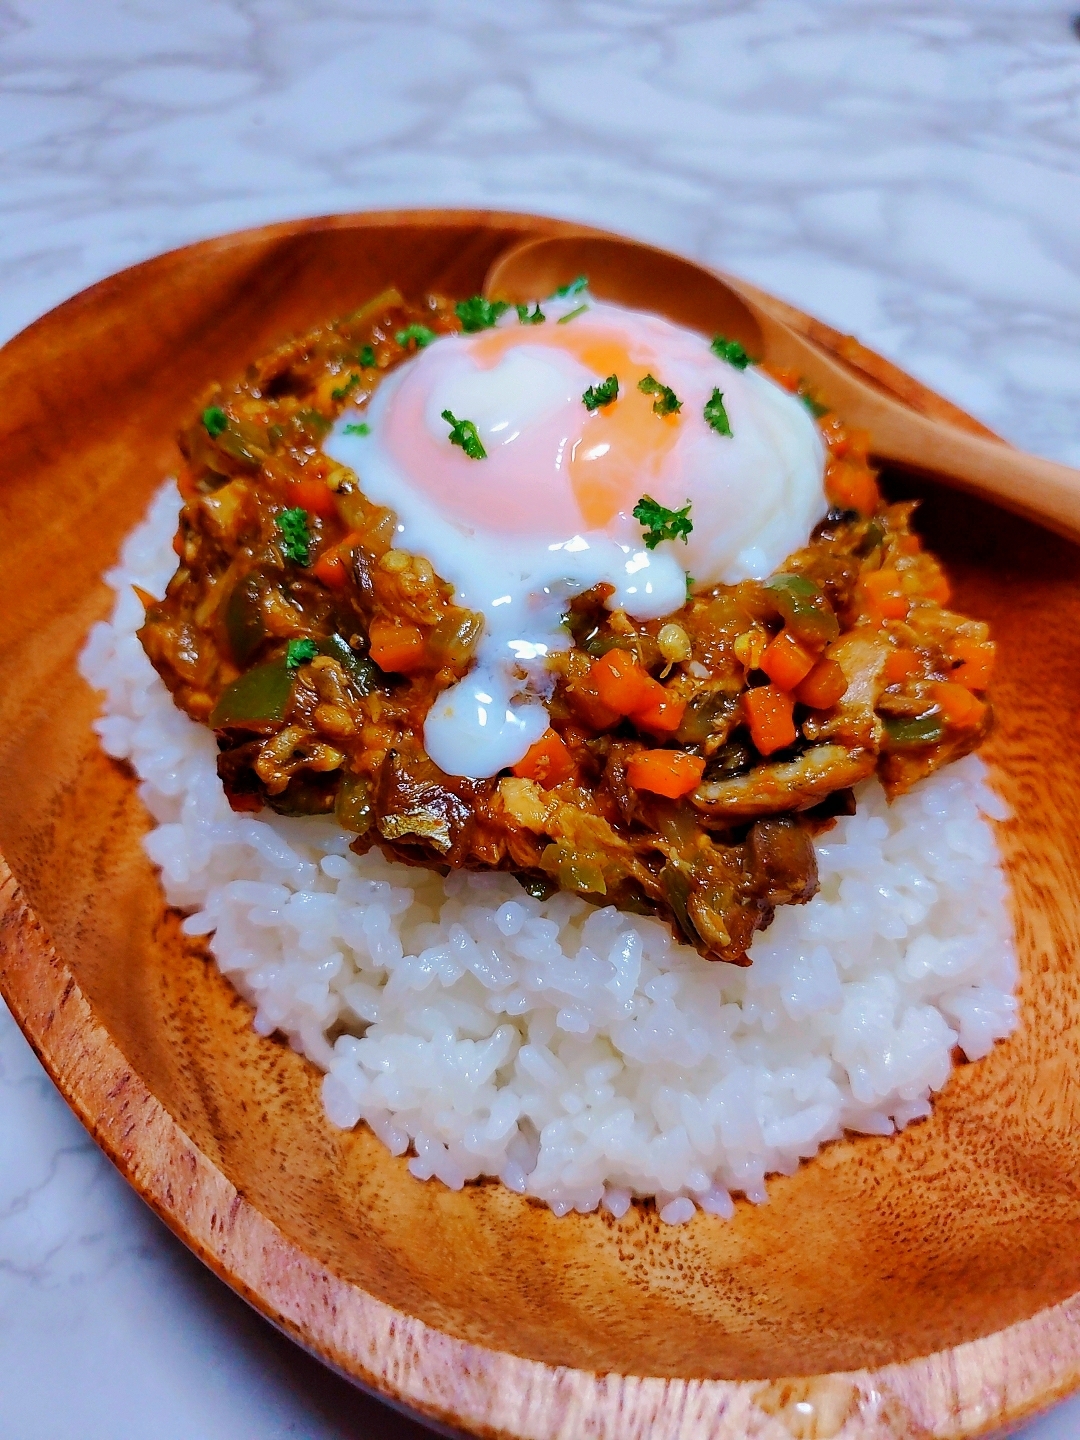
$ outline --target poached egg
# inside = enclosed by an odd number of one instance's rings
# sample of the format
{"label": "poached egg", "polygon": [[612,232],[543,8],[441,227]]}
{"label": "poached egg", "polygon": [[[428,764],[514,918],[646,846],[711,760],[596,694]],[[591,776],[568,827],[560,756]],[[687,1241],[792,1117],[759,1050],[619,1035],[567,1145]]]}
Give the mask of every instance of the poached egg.
{"label": "poached egg", "polygon": [[[561,620],[572,597],[603,581],[615,588],[606,604],[642,621],[676,612],[686,601],[688,574],[699,586],[765,577],[806,540],[827,507],[823,489],[824,449],[817,427],[801,401],[754,367],[741,370],[714,355],[704,337],[669,321],[580,295],[543,302],[544,324],[520,324],[513,308],[487,331],[440,336],[382,380],[364,414],[367,434],[346,433],[357,413],[344,415],[325,442],[328,455],[357,472],[364,494],[396,512],[396,545],[423,556],[456,590],[456,602],[483,615],[485,624],[470,673],[437,697],[426,718],[423,741],[432,760],[448,773],[485,779],[518,762],[548,727],[549,656],[573,643]],[[672,511],[690,504],[690,536],[647,547],[633,509],[645,495]],[[486,457],[474,458],[452,440],[445,413],[473,425]],[[616,399],[589,409],[584,394],[614,374],[619,382]],[[681,408],[664,414],[656,392],[638,389],[646,376],[672,391]],[[705,417],[706,406],[718,389],[731,434],[720,433]]]}

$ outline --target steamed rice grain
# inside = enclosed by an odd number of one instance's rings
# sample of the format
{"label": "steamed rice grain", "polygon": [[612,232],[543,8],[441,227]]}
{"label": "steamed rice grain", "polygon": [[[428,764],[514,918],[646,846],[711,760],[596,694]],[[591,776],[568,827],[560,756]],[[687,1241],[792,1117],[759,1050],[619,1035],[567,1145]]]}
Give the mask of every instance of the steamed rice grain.
{"label": "steamed rice grain", "polygon": [[769,1173],[789,1173],[843,1130],[885,1135],[930,1113],[930,1098],[947,1080],[954,1045],[975,1061],[1015,1027],[1017,967],[992,819],[1005,814],[974,755],[944,769],[889,806],[876,780],[858,788],[858,810],[816,841],[821,890],[809,905],[784,907],[752,946],[750,969],[706,962],[655,920],[598,908],[564,892],[537,902],[506,874],[439,874],[349,852],[350,836],[327,819],[240,815],[230,809],[217,776],[215,737],[177,709],[137,642],[143,609],[131,585],[160,596],[176,564],[171,546],[180,500],[173,483],[163,488],[107,579],[118,596],[111,621],[94,626],[81,660],[82,673],[108,697],[96,729],[108,754],[131,761],[156,828],[145,839],[169,903],[188,911],[186,933],[205,936],[220,968],[252,1005],[259,1034],[278,1032],[325,1072],[322,1095],[331,1122],[349,1129],[363,1120],[415,1175],[457,1188],[483,1174],[546,1202],[557,1214],[605,1206],[618,1217],[636,1196],[654,1196],[662,1220],[682,1224],[698,1209],[730,1217],[733,1192],[763,1202]]}

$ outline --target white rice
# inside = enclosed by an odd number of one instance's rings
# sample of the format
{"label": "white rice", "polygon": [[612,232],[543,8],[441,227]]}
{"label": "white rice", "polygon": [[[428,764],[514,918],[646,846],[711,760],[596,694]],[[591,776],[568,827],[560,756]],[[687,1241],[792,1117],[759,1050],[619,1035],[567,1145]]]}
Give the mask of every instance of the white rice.
{"label": "white rice", "polygon": [[621,1216],[634,1196],[653,1196],[664,1221],[683,1223],[700,1208],[730,1217],[733,1191],[764,1202],[768,1173],[787,1173],[844,1130],[884,1135],[930,1113],[930,1097],[948,1078],[954,1045],[975,1061],[1015,1027],[1017,967],[994,833],[986,817],[1005,817],[976,757],[956,763],[889,807],[876,780],[859,788],[857,815],[840,821],[816,843],[822,890],[808,906],[783,908],[754,944],[750,969],[707,963],[656,921],[595,907],[567,894],[536,902],[507,875],[434,874],[348,851],[350,836],[328,821],[231,812],[216,774],[214,736],[177,710],[135,638],[143,613],[132,584],[160,596],[176,562],[171,547],[179,499],[171,483],[161,491],[107,579],[118,595],[111,622],[95,625],[80,663],[85,678],[108,695],[97,731],[108,754],[130,761],[141,780],[140,795],[158,826],[145,839],[169,903],[190,912],[185,931],[207,936],[219,967],[253,1006],[258,1033],[280,1032],[323,1071],[326,1114],[342,1128],[364,1120],[420,1180],[435,1177],[454,1189],[483,1174],[546,1202],[558,1214],[603,1206]]}

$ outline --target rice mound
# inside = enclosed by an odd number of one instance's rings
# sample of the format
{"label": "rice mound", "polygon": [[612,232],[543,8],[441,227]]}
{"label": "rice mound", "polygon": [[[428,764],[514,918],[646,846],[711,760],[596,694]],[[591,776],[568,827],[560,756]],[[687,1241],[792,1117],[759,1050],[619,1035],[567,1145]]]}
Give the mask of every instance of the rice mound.
{"label": "rice mound", "polygon": [[991,818],[1005,818],[979,758],[966,757],[889,806],[876,780],[859,787],[858,810],[816,841],[821,891],[806,907],[784,907],[752,946],[750,969],[706,962],[655,920],[598,908],[570,894],[534,901],[507,875],[458,873],[447,877],[348,851],[350,836],[325,819],[234,814],[217,779],[215,737],[178,710],[135,638],[143,613],[132,584],[160,596],[176,564],[171,545],[180,500],[172,482],[162,489],[106,579],[118,595],[111,621],[94,626],[81,659],[82,674],[108,697],[96,729],[106,753],[131,762],[155,825],[145,842],[169,903],[189,912],[184,931],[206,936],[221,971],[252,1004],[258,1033],[278,1032],[325,1072],[322,1097],[331,1122],[350,1129],[363,1119],[420,1180],[435,1177],[454,1189],[482,1174],[545,1202],[558,1214],[604,1206],[621,1216],[635,1196],[654,1196],[662,1219],[679,1224],[701,1209],[730,1217],[733,1191],[764,1202],[768,1173],[789,1173],[843,1130],[885,1135],[930,1113],[930,1096],[946,1083],[954,1045],[975,1061],[1015,1027],[1018,970]]}

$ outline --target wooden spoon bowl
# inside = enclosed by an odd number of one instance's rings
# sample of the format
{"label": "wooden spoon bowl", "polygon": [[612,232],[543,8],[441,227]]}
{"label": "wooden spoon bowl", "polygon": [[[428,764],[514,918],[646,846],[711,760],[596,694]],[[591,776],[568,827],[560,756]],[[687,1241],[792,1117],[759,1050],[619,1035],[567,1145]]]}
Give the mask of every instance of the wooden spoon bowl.
{"label": "wooden spoon bowl", "polygon": [[[316,1070],[281,1043],[254,1035],[248,1009],[167,909],[140,841],[149,826],[130,773],[103,756],[89,727],[99,705],[74,668],[87,628],[109,605],[100,577],[175,459],[173,434],[198,392],[295,331],[349,309],[392,280],[408,292],[474,293],[501,252],[524,238],[578,233],[553,221],[485,213],[418,212],[351,216],[279,226],[192,246],[116,275],[45,316],[0,352],[3,565],[0,569],[0,819],[3,994],[64,1095],[126,1177],[198,1255],[275,1323],[355,1380],[424,1415],[474,1433],[538,1437],[855,1437],[976,1436],[1050,1401],[1080,1380],[1080,1188],[1076,1132],[1080,1074],[1080,749],[1074,742],[1080,627],[1074,547],[988,505],[924,483],[923,529],[950,566],[960,607],[992,622],[1000,645],[999,724],[986,753],[1016,817],[1001,829],[1023,967],[1021,1028],[983,1063],[956,1068],[929,1119],[894,1138],[838,1141],[792,1177],[773,1179],[767,1206],[740,1204],[731,1223],[701,1214],[685,1227],[661,1225],[653,1207],[561,1219],[491,1183],[454,1191],[415,1181],[365,1128],[341,1133],[323,1119]],[[903,376],[896,393],[928,414],[944,404]]]}

